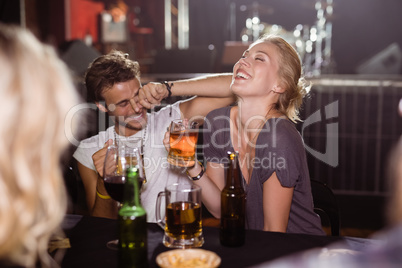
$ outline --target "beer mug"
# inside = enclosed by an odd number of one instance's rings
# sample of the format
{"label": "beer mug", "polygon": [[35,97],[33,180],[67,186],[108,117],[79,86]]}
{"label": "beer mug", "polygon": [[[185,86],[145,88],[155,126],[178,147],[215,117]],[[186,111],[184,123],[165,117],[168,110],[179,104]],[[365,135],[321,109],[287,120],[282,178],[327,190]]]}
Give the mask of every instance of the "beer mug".
{"label": "beer mug", "polygon": [[181,167],[191,167],[195,165],[196,157],[195,158],[196,147],[198,136],[198,132],[199,124],[196,122],[190,122],[186,119],[182,120],[172,120],[170,127],[170,134],[169,143],[170,147],[168,155],[168,162],[173,165]]}
{"label": "beer mug", "polygon": [[[160,192],[158,195],[156,205],[156,218],[157,222],[164,230],[163,244],[167,247],[172,248],[189,248],[200,247],[203,245],[204,241],[202,230],[201,195],[201,186],[176,183],[165,187],[165,192]],[[162,220],[161,213],[162,208],[165,210],[165,216]],[[165,202],[162,207],[162,198],[165,197]]]}
{"label": "beer mug", "polygon": [[[129,163],[129,159],[128,156],[135,150],[137,150],[139,154],[135,158],[131,158],[132,166],[139,165],[140,169],[140,187],[146,183],[145,171],[144,156],[144,140],[140,137],[120,137],[115,137],[115,143],[118,148],[119,153],[119,157],[125,156],[127,162],[122,162],[118,161],[119,164],[124,163]],[[118,166],[118,172],[122,172],[122,167]],[[141,162],[136,162],[139,160]]]}

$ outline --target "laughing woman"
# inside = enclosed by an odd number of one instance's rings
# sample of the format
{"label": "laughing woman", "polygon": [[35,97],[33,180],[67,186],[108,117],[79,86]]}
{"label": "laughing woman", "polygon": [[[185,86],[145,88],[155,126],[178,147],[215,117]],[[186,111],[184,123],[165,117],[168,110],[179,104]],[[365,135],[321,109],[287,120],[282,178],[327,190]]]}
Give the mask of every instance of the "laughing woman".
{"label": "laughing woman", "polygon": [[[203,203],[215,217],[220,218],[220,194],[225,182],[225,168],[223,164],[227,157],[226,151],[239,151],[239,158],[244,187],[247,195],[246,216],[246,226],[250,229],[295,233],[323,234],[319,217],[314,213],[309,174],[302,138],[294,124],[299,120],[298,111],[306,94],[306,84],[302,76],[301,62],[297,53],[284,39],[276,36],[263,36],[246,50],[239,61],[234,65],[231,90],[237,97],[237,106],[223,108],[213,111],[207,116],[204,127],[204,155],[206,162],[206,171],[202,177],[194,182],[203,188]],[[195,178],[204,168],[198,164],[187,172]]]}

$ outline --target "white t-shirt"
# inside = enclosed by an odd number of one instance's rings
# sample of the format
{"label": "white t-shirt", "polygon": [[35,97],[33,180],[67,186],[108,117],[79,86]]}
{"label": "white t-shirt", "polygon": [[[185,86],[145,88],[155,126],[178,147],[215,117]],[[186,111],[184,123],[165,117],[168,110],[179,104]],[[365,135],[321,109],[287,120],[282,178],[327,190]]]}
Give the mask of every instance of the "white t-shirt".
{"label": "white t-shirt", "polygon": [[[164,191],[166,186],[177,182],[189,184],[192,184],[185,173],[185,169],[171,166],[167,161],[167,152],[163,144],[163,138],[167,128],[172,120],[181,118],[178,101],[172,105],[166,106],[157,112],[148,114],[148,120],[147,127],[133,135],[133,137],[140,137],[144,138],[144,165],[146,178],[146,182],[143,186],[141,194],[141,202],[147,213],[147,222],[156,222],[155,211],[156,200],[158,193]],[[92,155],[103,147],[107,139],[115,139],[114,125],[96,135],[82,141],[73,155],[74,158],[83,165],[95,171],[95,167],[92,159]],[[163,208],[160,212],[164,215]]]}

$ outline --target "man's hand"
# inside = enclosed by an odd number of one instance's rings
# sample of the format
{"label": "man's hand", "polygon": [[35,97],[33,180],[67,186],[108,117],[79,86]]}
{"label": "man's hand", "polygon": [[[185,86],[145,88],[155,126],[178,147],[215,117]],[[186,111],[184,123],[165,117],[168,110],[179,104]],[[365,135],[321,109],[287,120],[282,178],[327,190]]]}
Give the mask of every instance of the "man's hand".
{"label": "man's hand", "polygon": [[92,155],[92,157],[96,170],[101,177],[103,177],[104,162],[108,146],[113,144],[113,140],[111,139],[109,139],[104,145],[104,147]]}
{"label": "man's hand", "polygon": [[170,148],[170,127],[168,127],[166,132],[165,133],[164,137],[163,142],[164,145],[166,150],[169,152]]}
{"label": "man's hand", "polygon": [[139,103],[144,107],[148,109],[150,109],[154,107],[155,106],[160,105],[162,100],[167,97],[169,92],[168,92],[164,84],[151,82],[143,86],[139,91]]}

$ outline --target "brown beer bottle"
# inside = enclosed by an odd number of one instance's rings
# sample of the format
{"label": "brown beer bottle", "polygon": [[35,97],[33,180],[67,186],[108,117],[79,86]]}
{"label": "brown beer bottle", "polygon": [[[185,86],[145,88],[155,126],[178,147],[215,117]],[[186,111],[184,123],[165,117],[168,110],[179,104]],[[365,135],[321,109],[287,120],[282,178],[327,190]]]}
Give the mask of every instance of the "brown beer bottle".
{"label": "brown beer bottle", "polygon": [[244,188],[242,187],[240,168],[238,158],[238,153],[228,152],[229,166],[226,176],[226,184],[221,193],[221,208],[220,231],[220,241],[222,245],[232,247],[240,246],[244,244],[245,240],[245,203],[246,201]]}
{"label": "brown beer bottle", "polygon": [[127,180],[124,186],[124,195],[123,204],[119,211],[118,219],[119,231],[119,268],[144,268],[149,266],[148,262],[147,245],[147,231],[146,212],[140,203],[139,178],[139,168],[138,167],[129,167],[127,170]]}

